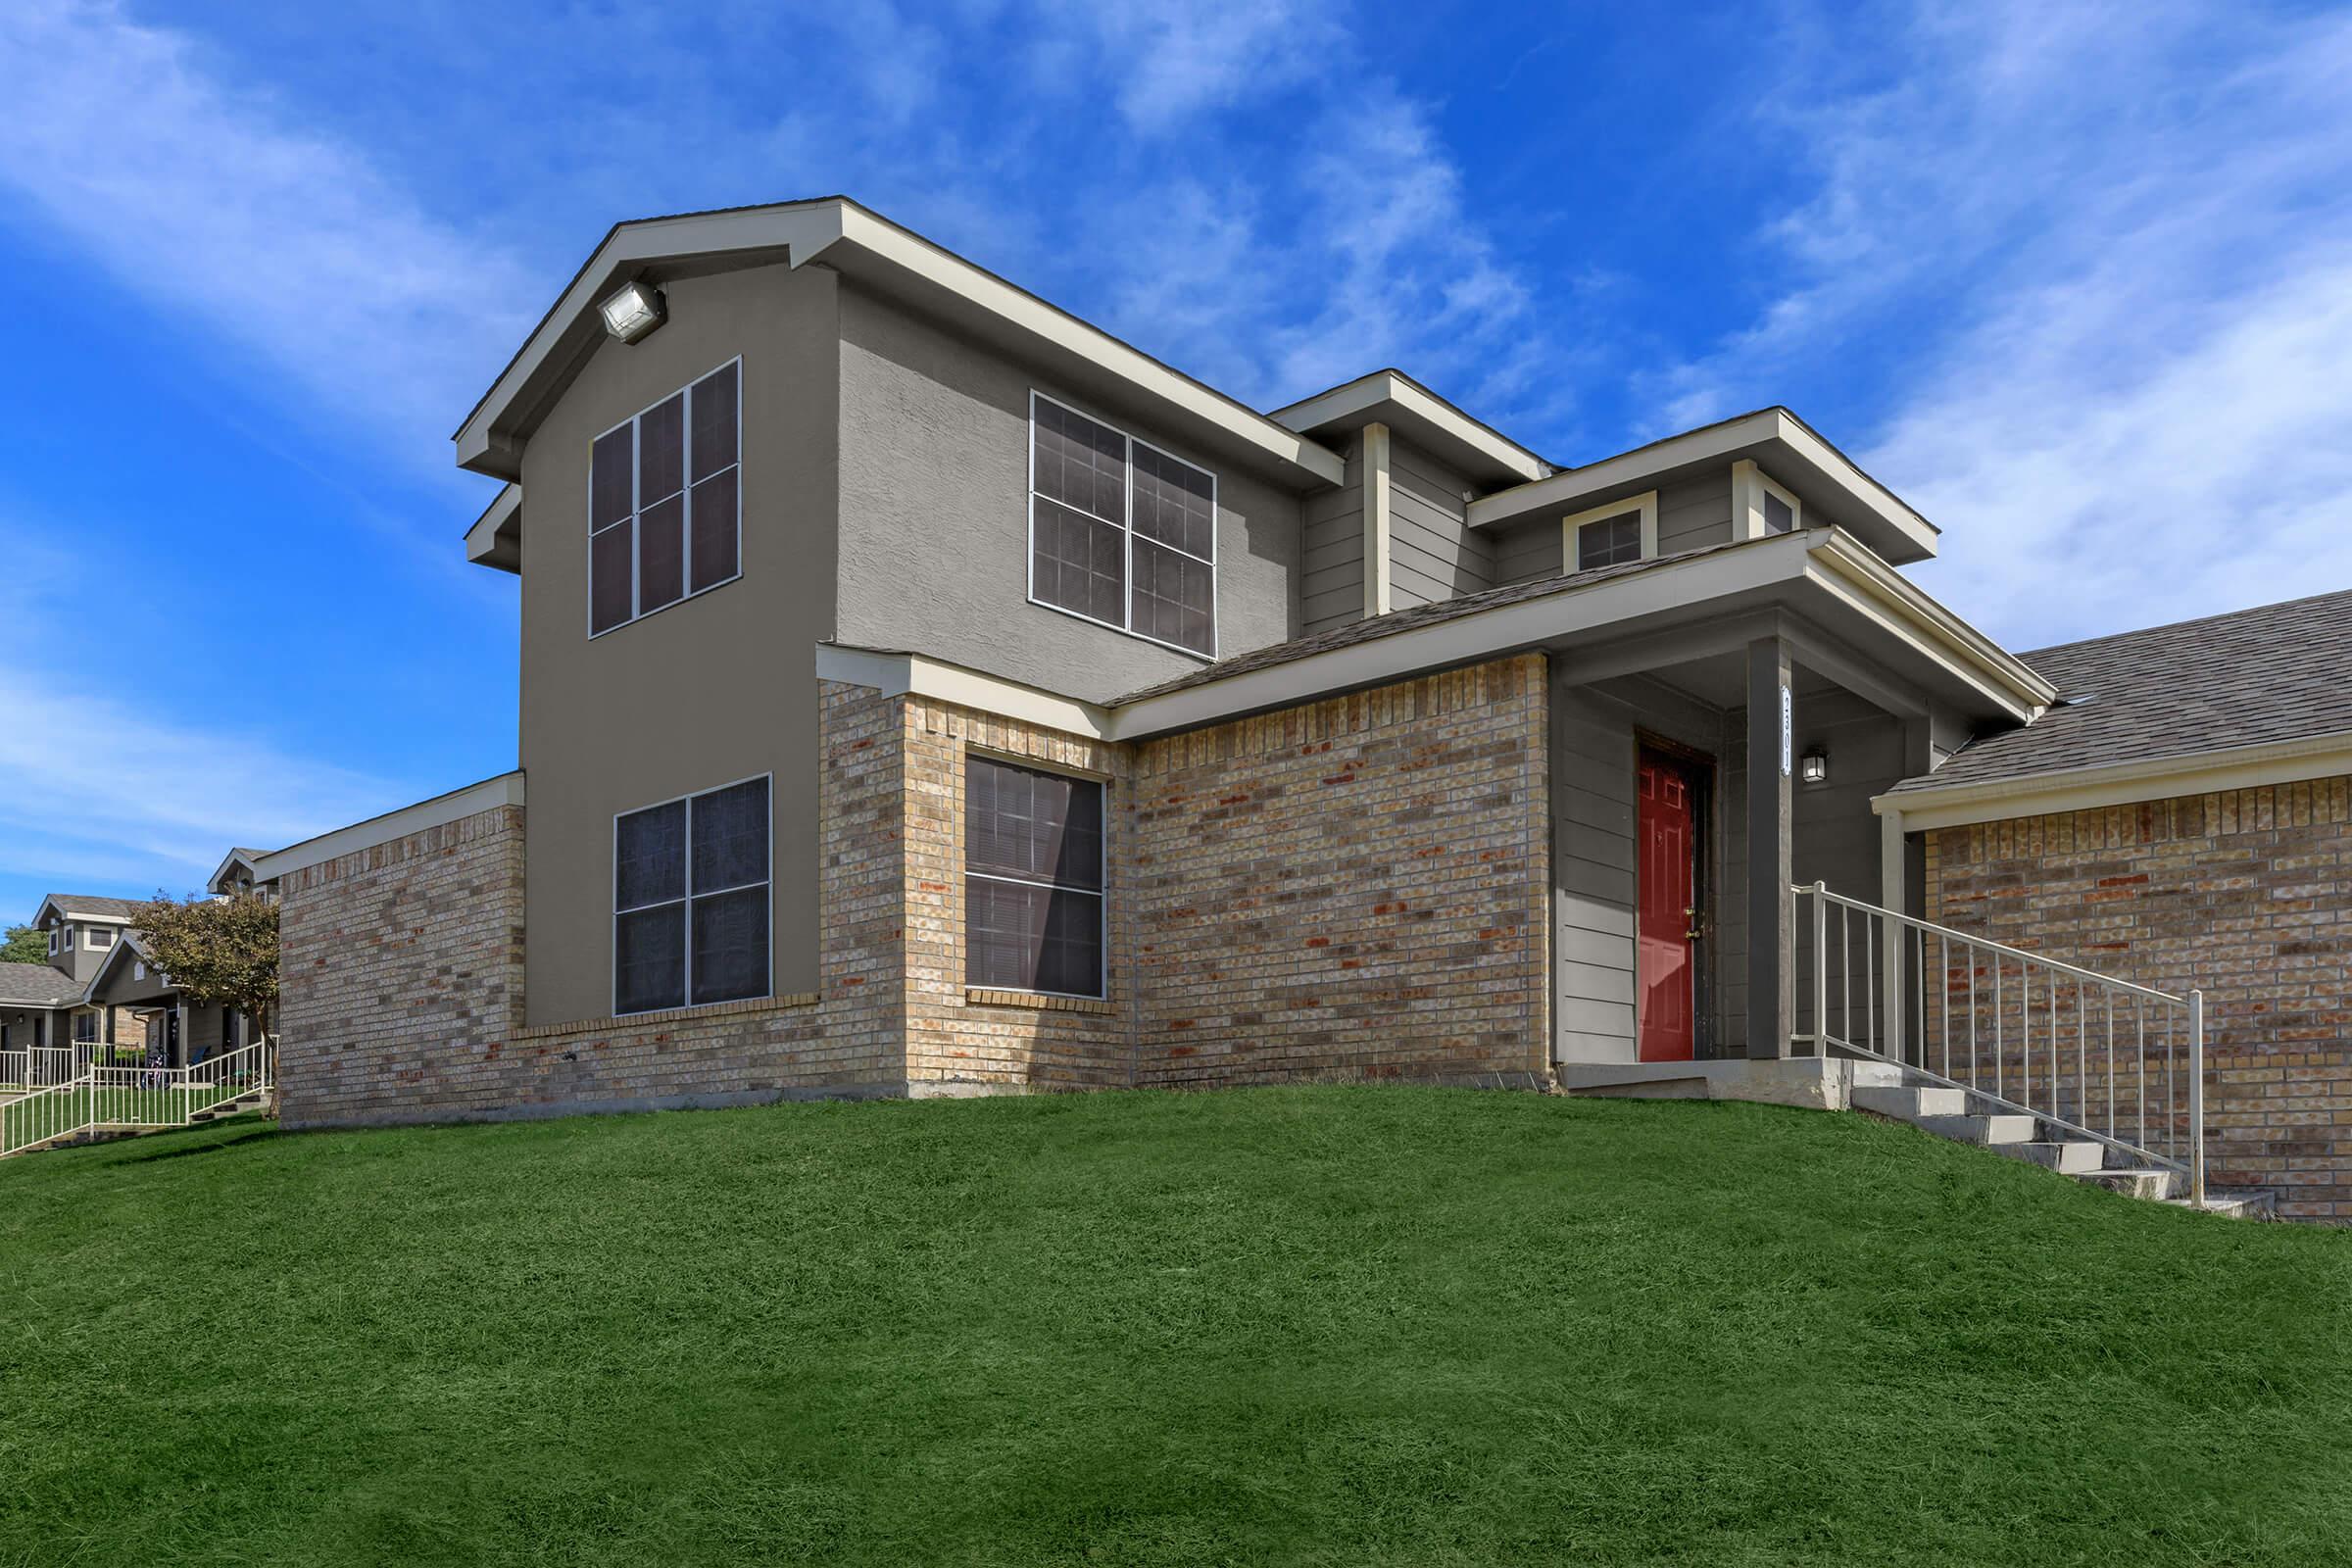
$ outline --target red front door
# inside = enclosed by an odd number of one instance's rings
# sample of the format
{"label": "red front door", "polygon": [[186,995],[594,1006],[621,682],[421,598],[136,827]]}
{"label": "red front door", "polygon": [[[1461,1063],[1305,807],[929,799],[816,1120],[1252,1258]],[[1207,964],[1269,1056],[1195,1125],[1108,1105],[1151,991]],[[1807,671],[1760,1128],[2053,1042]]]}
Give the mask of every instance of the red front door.
{"label": "red front door", "polygon": [[1669,757],[1645,749],[1639,754],[1637,927],[1638,1056],[1642,1061],[1689,1060],[1693,1054],[1696,879],[1693,782],[1691,770]]}

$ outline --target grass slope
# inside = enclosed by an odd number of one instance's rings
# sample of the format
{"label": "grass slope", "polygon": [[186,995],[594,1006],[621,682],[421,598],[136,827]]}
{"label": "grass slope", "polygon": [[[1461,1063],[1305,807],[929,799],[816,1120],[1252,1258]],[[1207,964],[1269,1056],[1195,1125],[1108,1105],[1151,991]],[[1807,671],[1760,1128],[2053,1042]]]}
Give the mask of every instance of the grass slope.
{"label": "grass slope", "polygon": [[1916,1562],[2254,1563],[2332,1560],[2352,1534],[2352,1234],[2220,1221],[2114,1198],[1890,1124],[1752,1106],[1568,1101],[1495,1092],[1322,1089],[808,1106],[349,1134],[287,1135],[234,1122],[0,1165],[0,1562],[683,1563],[748,1561],[1045,1563]]}

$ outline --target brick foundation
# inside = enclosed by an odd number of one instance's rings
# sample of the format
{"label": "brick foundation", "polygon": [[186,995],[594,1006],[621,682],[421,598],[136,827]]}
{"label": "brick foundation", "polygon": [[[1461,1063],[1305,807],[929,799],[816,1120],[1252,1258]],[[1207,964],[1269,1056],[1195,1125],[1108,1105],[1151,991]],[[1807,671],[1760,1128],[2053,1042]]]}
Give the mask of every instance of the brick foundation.
{"label": "brick foundation", "polygon": [[[308,1126],[519,1116],[823,1096],[982,1093],[1366,1075],[1526,1082],[1547,1073],[1549,871],[1544,660],[1529,655],[1127,748],[931,701],[827,682],[820,701],[820,990],[810,996],[524,1029],[521,808],[501,808],[282,878],[285,993],[280,1071],[286,1120]],[[1111,791],[1109,996],[1091,1002],[966,989],[963,962],[963,760],[972,750],[1105,778]]]}
{"label": "brick foundation", "polygon": [[2352,779],[2337,778],[1937,830],[1926,834],[1926,908],[1930,920],[2180,995],[2195,987],[2207,993],[2207,1153],[2215,1184],[2277,1188],[2285,1215],[2352,1221]]}

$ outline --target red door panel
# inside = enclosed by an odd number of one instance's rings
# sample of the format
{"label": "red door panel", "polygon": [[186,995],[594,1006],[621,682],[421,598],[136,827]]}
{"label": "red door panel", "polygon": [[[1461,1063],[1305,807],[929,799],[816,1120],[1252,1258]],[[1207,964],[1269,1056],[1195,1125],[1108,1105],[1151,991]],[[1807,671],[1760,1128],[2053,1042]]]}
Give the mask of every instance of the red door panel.
{"label": "red door panel", "polygon": [[1637,928],[1638,1058],[1643,1061],[1689,1060],[1693,1056],[1695,961],[1691,909],[1696,906],[1694,821],[1690,771],[1661,755],[1645,751],[1639,758]]}

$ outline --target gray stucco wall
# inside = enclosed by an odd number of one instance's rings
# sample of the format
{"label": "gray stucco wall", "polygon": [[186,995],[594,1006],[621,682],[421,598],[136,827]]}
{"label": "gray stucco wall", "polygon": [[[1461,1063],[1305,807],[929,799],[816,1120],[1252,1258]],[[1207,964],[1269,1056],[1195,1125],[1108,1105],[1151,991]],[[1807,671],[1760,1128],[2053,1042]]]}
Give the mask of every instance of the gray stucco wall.
{"label": "gray stucco wall", "polygon": [[[776,266],[667,283],[668,323],[634,346],[605,341],[530,438],[521,460],[529,516],[522,543],[520,760],[533,790],[526,827],[526,1022],[535,1025],[603,1016],[611,1011],[612,831],[614,814],[760,774],[772,774],[772,985],[780,994],[813,989],[816,978],[816,697],[813,645],[834,633],[838,402],[836,274]],[[740,355],[742,359],[741,577],[590,640],[586,623],[590,445],[594,436]]]}
{"label": "gray stucco wall", "polygon": [[1210,461],[1129,410],[1076,395],[995,352],[973,346],[946,329],[844,283],[841,289],[841,517],[838,635],[846,643],[909,650],[1081,699],[1102,700],[1196,670],[1200,659],[1028,602],[1030,394],[1033,388],[1215,473],[1218,504],[1216,580],[1219,656],[1227,657],[1298,635],[1302,511],[1296,495],[1228,462]]}

